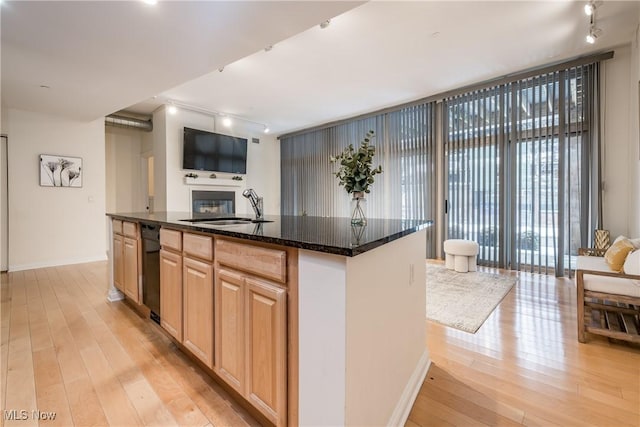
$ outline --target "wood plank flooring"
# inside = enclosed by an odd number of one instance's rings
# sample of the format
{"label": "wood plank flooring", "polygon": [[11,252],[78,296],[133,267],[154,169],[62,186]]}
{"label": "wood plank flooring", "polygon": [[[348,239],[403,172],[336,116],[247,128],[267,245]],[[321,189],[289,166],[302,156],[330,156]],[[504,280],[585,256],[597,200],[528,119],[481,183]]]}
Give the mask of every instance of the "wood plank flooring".
{"label": "wood plank flooring", "polygon": [[[1,291],[1,398],[2,410],[0,425],[119,426],[154,425],[207,426],[245,426],[260,425],[223,390],[178,350],[154,324],[141,318],[122,302],[108,303],[106,299],[107,283],[107,263],[101,262],[2,274]],[[55,412],[55,420],[47,419],[51,412]],[[39,416],[34,416],[34,411],[40,411]]]}
{"label": "wood plank flooring", "polygon": [[513,272],[507,273],[480,267],[484,271],[517,276],[519,281],[476,334],[468,334],[427,320],[427,342],[432,364],[409,417],[407,426],[492,426],[501,425],[554,426],[640,426],[640,346],[621,342],[611,343],[606,338],[589,335],[587,344],[580,344],[577,340],[575,284],[572,279]]}
{"label": "wood plank flooring", "polygon": [[[0,363],[2,409],[16,410],[14,418],[20,418],[26,410],[26,420],[8,420],[4,411],[0,424],[9,426],[50,425],[102,425],[125,426],[143,425],[236,426],[257,425],[256,421],[223,390],[187,358],[150,321],[139,318],[126,304],[106,302],[107,263],[91,263],[2,274],[0,316],[1,336]],[[476,334],[465,333],[426,321],[428,349],[433,362],[406,426],[469,426],[490,425],[567,426],[571,425],[640,426],[640,347],[621,343],[612,343],[601,337],[589,336],[588,344],[579,344],[576,337],[575,290],[572,280],[520,273],[519,282]],[[47,420],[49,411],[57,413],[54,420]],[[40,410],[40,421],[33,416],[33,410]]]}

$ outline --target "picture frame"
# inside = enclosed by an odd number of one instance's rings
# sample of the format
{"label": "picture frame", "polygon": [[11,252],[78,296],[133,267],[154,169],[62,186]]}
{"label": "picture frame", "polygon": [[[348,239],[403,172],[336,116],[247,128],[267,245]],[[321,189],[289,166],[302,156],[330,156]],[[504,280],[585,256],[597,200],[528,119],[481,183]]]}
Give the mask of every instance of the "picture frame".
{"label": "picture frame", "polygon": [[58,187],[81,188],[83,184],[83,158],[77,157],[58,155],[42,154],[39,156],[40,186],[45,187]]}

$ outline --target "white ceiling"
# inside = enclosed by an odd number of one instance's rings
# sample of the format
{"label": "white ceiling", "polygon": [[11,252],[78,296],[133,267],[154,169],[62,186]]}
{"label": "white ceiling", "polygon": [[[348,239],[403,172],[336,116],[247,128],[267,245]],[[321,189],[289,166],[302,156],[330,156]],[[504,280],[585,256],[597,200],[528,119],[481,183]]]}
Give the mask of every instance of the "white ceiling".
{"label": "white ceiling", "polygon": [[313,1],[306,2],[180,1],[162,1],[153,7],[141,1],[5,1],[1,1],[2,106],[59,115],[80,120],[94,120],[122,109],[251,54],[296,34],[353,7],[362,2],[335,2]]}
{"label": "white ceiling", "polygon": [[[91,119],[122,109],[139,113],[149,113],[168,100],[265,124],[279,134],[383,108],[518,71],[608,49],[631,42],[639,20],[639,1],[604,2],[596,12],[596,25],[603,33],[595,45],[588,45],[584,40],[589,22],[583,11],[584,1],[440,1],[347,3],[343,2],[161,2],[153,8],[139,2],[93,2],[67,3],[51,2],[2,5],[2,105]],[[334,15],[330,26],[322,31],[316,24]],[[51,90],[39,89],[39,84],[51,85]],[[20,11],[17,17],[6,18],[14,10]],[[266,53],[262,48],[273,43],[273,49]]]}

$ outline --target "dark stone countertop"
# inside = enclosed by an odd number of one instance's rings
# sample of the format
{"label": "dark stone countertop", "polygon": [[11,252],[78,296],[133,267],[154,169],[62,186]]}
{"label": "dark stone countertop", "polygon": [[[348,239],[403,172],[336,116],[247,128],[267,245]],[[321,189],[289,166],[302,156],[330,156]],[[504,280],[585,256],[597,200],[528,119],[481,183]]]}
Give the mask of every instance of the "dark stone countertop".
{"label": "dark stone countertop", "polygon": [[[155,223],[175,229],[195,231],[250,240],[346,256],[355,256],[430,226],[433,221],[425,220],[369,219],[366,226],[351,226],[350,218],[297,216],[266,216],[265,219],[271,222],[224,225],[216,225],[188,221],[223,217],[223,215],[208,214],[199,215],[177,212],[139,212],[137,213],[106,213],[109,217],[137,222]],[[236,215],[243,218],[252,218],[252,215]]]}

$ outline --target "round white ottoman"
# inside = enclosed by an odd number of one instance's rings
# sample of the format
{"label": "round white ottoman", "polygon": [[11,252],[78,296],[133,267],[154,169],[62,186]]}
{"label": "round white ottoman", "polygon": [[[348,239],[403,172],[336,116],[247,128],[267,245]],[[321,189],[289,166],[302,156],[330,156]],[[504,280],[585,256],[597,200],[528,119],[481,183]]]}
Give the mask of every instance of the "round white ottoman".
{"label": "round white ottoman", "polygon": [[459,239],[449,239],[444,242],[445,262],[445,268],[465,273],[470,271],[472,272],[477,271],[476,257],[479,250],[479,245],[474,241]]}

